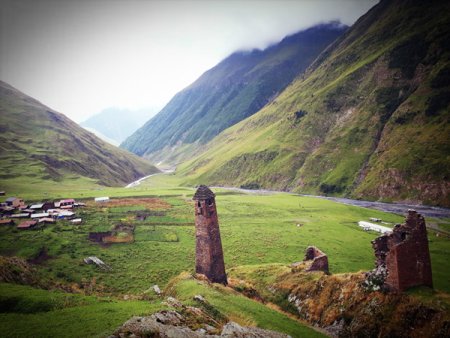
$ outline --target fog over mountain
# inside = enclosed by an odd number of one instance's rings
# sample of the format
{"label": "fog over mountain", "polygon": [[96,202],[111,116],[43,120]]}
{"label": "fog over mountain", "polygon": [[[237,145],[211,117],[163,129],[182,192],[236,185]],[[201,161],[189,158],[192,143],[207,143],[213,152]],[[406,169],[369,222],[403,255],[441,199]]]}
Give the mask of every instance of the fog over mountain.
{"label": "fog over mountain", "polygon": [[241,49],[264,48],[288,35],[321,22],[337,20],[349,25],[376,3],[376,0],[326,0],[316,1],[266,0],[262,2],[253,0],[239,1],[163,0],[75,0],[67,1],[45,0],[2,0],[0,8],[0,79],[56,109],[78,123],[99,112],[106,107],[125,107],[132,110],[155,105],[165,105],[171,97],[191,83],[205,71],[233,52]]}
{"label": "fog over mountain", "polygon": [[103,110],[99,113],[92,116],[80,124],[83,127],[93,132],[98,136],[106,141],[111,143],[117,146],[140,127],[149,119],[159,111],[160,107],[155,107],[157,106],[144,109],[134,110],[124,108],[110,107]]}

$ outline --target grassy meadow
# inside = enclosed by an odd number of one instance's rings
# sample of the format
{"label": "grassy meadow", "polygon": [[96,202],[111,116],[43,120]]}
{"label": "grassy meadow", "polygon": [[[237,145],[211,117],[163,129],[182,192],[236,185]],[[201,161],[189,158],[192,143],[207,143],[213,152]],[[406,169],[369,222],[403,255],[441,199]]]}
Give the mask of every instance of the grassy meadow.
{"label": "grassy meadow", "polygon": [[[54,225],[47,225],[40,230],[19,231],[13,227],[0,226],[0,255],[33,259],[45,247],[49,258],[36,266],[39,279],[50,285],[62,283],[87,296],[71,295],[67,301],[56,293],[5,284],[1,286],[0,301],[4,304],[7,298],[18,293],[20,298],[33,302],[36,293],[45,304],[46,293],[54,300],[51,307],[35,313],[23,313],[22,308],[11,308],[0,315],[0,330],[12,330],[22,337],[35,335],[25,327],[14,331],[11,323],[26,320],[39,336],[49,336],[51,331],[58,334],[76,328],[83,316],[89,318],[82,330],[75,329],[73,336],[104,336],[133,315],[146,314],[162,309],[161,301],[151,289],[155,283],[162,288],[170,286],[169,291],[182,301],[192,302],[192,294],[203,294],[220,312],[244,325],[256,325],[266,328],[278,329],[295,337],[301,335],[300,330],[307,330],[303,325],[275,311],[223,288],[210,289],[188,278],[180,280],[177,284],[170,281],[181,273],[194,273],[195,233],[192,196],[195,188],[181,186],[181,180],[175,175],[156,175],[134,188],[102,188],[86,183],[72,186],[70,190],[54,187],[47,189],[47,198],[75,197],[86,202],[87,206],[77,210],[77,215],[83,218],[83,224],[74,226],[65,221],[59,221]],[[328,255],[331,274],[373,269],[374,257],[370,242],[379,235],[361,230],[357,225],[358,221],[376,217],[393,224],[403,222],[402,216],[336,203],[328,200],[282,193],[258,194],[237,192],[213,187],[216,197],[226,269],[276,263],[282,270],[291,263],[302,260],[307,246],[315,245]],[[448,268],[450,241],[429,231],[429,236],[435,289],[450,293],[450,272]],[[134,242],[128,243],[100,244],[88,240],[89,232],[112,231],[120,223],[134,225]],[[37,201],[44,198],[40,189],[32,188],[26,191],[20,185],[17,191],[8,191],[8,196],[17,195],[29,201]],[[95,255],[111,267],[111,271],[102,271],[92,265],[84,265],[83,258]],[[92,201],[94,196],[110,196],[111,203],[97,204]],[[149,215],[145,221],[135,220],[136,214],[144,212]],[[124,298],[141,299],[124,302]],[[103,321],[107,316],[109,325]]]}
{"label": "grassy meadow", "polygon": [[9,284],[0,284],[0,303],[2,310],[0,314],[0,328],[6,337],[105,337],[112,333],[114,329],[134,315],[149,315],[166,307],[158,302],[153,302],[132,300],[128,301],[75,294],[69,294],[58,291],[49,291],[32,288],[28,286]]}

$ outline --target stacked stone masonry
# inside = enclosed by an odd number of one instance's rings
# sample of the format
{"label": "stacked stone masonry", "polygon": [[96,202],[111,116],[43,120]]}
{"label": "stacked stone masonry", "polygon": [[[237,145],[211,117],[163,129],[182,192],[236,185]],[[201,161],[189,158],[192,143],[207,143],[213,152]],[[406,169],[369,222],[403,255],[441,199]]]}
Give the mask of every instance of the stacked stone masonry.
{"label": "stacked stone masonry", "polygon": [[196,238],[196,273],[204,275],[212,282],[227,284],[227,277],[225,271],[224,261],[219,226],[214,193],[208,187],[201,185],[197,190],[193,198],[195,202],[195,216]]}
{"label": "stacked stone masonry", "polygon": [[315,246],[311,246],[306,249],[306,251],[304,261],[306,262],[311,261],[311,262],[310,266],[305,270],[307,271],[322,271],[327,273],[329,272],[328,259],[326,254],[325,254]]}
{"label": "stacked stone masonry", "polygon": [[387,271],[387,275],[384,282],[384,287],[392,291],[403,291],[411,287],[424,285],[425,286],[433,287],[431,265],[426,227],[424,218],[414,210],[409,210],[404,224],[397,224],[394,228],[392,234],[380,236],[372,242],[376,258],[376,268],[384,267]]}

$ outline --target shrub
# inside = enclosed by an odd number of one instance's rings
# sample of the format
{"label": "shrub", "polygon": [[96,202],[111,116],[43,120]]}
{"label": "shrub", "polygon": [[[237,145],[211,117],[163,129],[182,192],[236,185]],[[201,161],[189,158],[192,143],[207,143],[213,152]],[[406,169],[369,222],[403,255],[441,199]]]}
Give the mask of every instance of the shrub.
{"label": "shrub", "polygon": [[303,110],[300,110],[294,113],[296,120],[299,120],[307,114],[307,112]]}
{"label": "shrub", "polygon": [[399,45],[392,50],[390,57],[389,67],[394,68],[400,68],[404,76],[408,78],[413,78],[417,65],[423,60],[427,53],[428,49],[428,42],[424,40],[425,39],[417,35],[405,42]]}
{"label": "shrub", "polygon": [[249,182],[251,183],[246,183],[240,186],[241,189],[245,189],[254,190],[260,189],[260,185],[258,183],[254,182]]}
{"label": "shrub", "polygon": [[426,116],[432,116],[437,115],[439,111],[447,107],[450,103],[450,91],[445,91],[431,97],[428,101],[428,106],[425,112]]}
{"label": "shrub", "polygon": [[378,291],[383,290],[384,283],[386,279],[387,275],[387,268],[383,265],[381,265],[366,274],[366,279],[363,283],[363,287],[368,291]]}
{"label": "shrub", "polygon": [[446,68],[441,69],[438,73],[433,79],[430,84],[432,88],[440,88],[450,86],[450,67],[446,67]]}
{"label": "shrub", "polygon": [[326,194],[339,193],[343,191],[343,187],[339,185],[323,183],[319,186],[320,191]]}

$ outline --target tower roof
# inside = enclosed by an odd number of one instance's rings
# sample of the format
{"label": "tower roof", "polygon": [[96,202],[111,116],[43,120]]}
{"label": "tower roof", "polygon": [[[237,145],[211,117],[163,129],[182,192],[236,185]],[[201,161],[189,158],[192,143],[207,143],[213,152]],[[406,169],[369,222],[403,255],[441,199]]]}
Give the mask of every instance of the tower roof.
{"label": "tower roof", "polygon": [[205,185],[200,185],[194,195],[193,200],[205,200],[211,198],[215,198],[215,194]]}

